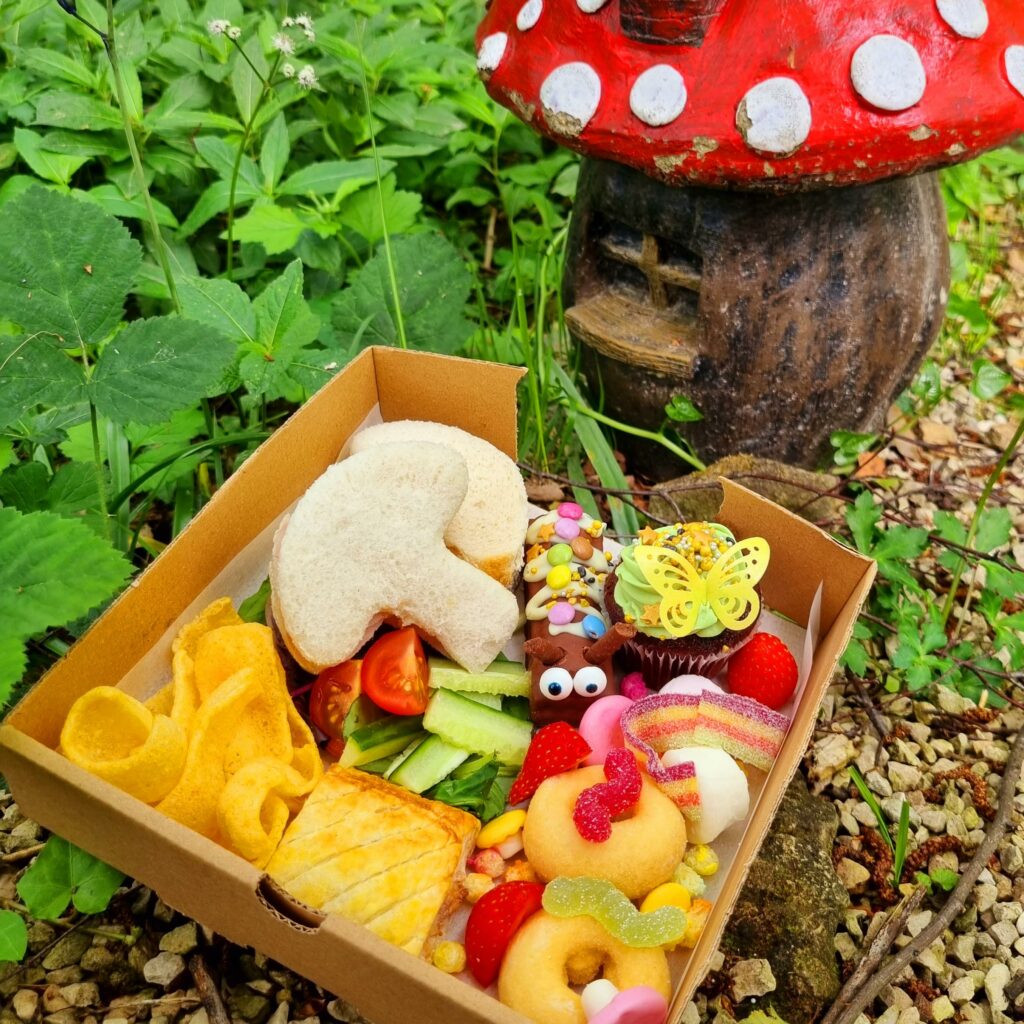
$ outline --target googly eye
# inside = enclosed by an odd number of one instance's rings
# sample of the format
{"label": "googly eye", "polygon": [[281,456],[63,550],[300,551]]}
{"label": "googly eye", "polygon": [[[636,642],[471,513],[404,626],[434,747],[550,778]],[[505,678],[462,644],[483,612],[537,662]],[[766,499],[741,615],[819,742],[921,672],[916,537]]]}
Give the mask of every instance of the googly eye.
{"label": "googly eye", "polygon": [[607,689],[607,678],[605,672],[597,666],[587,666],[578,670],[574,678],[574,689],[577,694],[587,697],[597,697]]}
{"label": "googly eye", "polygon": [[565,699],[573,693],[573,677],[566,669],[558,667],[552,667],[545,670],[539,679],[539,687],[541,694],[549,700],[558,701]]}

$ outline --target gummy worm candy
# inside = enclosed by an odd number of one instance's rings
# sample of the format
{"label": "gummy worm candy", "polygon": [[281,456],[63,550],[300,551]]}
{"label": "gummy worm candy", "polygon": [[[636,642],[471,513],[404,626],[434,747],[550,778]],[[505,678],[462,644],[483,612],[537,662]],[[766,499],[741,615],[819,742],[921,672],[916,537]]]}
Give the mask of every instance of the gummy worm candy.
{"label": "gummy worm candy", "polygon": [[685,934],[687,918],[685,913],[677,906],[664,906],[652,912],[641,913],[620,890],[604,879],[581,877],[577,878],[557,877],[546,886],[543,897],[543,908],[555,917],[590,916],[596,920],[615,938],[632,948],[653,948],[676,942]]}
{"label": "gummy worm candy", "polygon": [[577,798],[573,814],[574,823],[580,835],[589,842],[605,842],[610,838],[612,831],[612,819],[635,806],[640,797],[642,786],[642,778],[633,752],[623,748],[614,748],[608,752],[604,765],[605,778],[609,781],[584,789]]}

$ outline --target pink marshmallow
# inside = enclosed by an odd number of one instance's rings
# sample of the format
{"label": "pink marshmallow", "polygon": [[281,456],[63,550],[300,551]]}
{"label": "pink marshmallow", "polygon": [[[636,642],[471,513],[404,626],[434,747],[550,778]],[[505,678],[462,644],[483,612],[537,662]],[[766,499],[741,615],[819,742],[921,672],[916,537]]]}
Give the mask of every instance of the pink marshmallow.
{"label": "pink marshmallow", "polygon": [[593,701],[582,716],[578,730],[592,749],[583,765],[603,765],[610,749],[625,747],[620,721],[623,713],[634,704],[628,697],[618,695],[609,695]]}
{"label": "pink marshmallow", "polygon": [[589,1024],[664,1024],[668,1013],[668,1003],[662,995],[649,986],[637,986],[619,992],[607,1006],[590,1019]]}

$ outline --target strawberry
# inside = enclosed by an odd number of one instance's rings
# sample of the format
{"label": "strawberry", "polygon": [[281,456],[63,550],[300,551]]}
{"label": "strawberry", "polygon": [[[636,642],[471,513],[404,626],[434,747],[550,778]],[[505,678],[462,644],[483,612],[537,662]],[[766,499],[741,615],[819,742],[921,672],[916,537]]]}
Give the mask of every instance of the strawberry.
{"label": "strawberry", "polygon": [[591,752],[591,747],[575,728],[565,722],[557,721],[543,727],[534,734],[519,775],[510,790],[508,801],[511,806],[531,798],[543,781],[552,776],[578,767]]}
{"label": "strawberry", "polygon": [[484,987],[490,986],[497,978],[503,957],[514,935],[526,919],[541,909],[544,886],[535,882],[515,881],[500,885],[486,893],[474,904],[466,925],[465,944],[468,966],[475,979]]}
{"label": "strawberry", "polygon": [[772,709],[777,710],[786,704],[795,691],[798,680],[798,667],[795,659],[785,643],[773,635],[761,632],[754,635],[728,662],[728,686],[732,693],[754,699]]}

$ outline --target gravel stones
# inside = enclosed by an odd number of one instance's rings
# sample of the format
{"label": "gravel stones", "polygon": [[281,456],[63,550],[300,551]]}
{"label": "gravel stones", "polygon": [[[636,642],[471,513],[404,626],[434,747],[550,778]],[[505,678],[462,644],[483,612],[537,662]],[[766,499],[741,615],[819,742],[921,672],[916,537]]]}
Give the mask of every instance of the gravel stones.
{"label": "gravel stones", "polygon": [[183,957],[179,954],[168,952],[161,952],[146,962],[142,971],[145,980],[151,984],[157,985],[165,989],[173,987],[184,978],[187,969]]}
{"label": "gravel stones", "polygon": [[16,992],[12,1000],[12,1008],[17,1018],[25,1024],[29,1024],[34,1018],[40,1002],[39,994],[31,989],[23,989]]}
{"label": "gravel stones", "polygon": [[738,1002],[748,998],[756,998],[774,991],[778,986],[769,961],[760,957],[737,962],[728,972],[732,982],[732,992],[734,1000]]}
{"label": "gravel stones", "polygon": [[187,922],[162,936],[159,943],[159,950],[185,956],[197,948],[198,942],[197,926],[195,922]]}
{"label": "gravel stones", "polygon": [[91,944],[91,936],[79,930],[68,933],[56,943],[42,961],[42,966],[45,970],[50,971],[78,964],[82,956]]}
{"label": "gravel stones", "polygon": [[836,874],[848,892],[857,893],[863,891],[865,885],[870,879],[870,873],[863,865],[848,858],[843,857],[836,867]]}
{"label": "gravel stones", "polygon": [[999,963],[992,966],[985,975],[984,987],[991,1009],[997,1013],[1005,1011],[1009,1005],[1009,1000],[1006,995],[1005,990],[1011,977],[1009,968],[1004,963]]}

